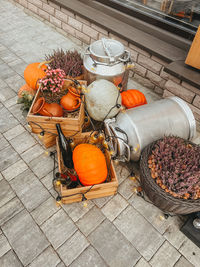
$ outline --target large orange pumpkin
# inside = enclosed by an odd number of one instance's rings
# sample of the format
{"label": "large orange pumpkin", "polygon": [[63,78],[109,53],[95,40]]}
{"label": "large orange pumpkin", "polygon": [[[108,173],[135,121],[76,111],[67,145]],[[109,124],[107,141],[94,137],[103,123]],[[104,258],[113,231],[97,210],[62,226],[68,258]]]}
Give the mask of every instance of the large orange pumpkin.
{"label": "large orange pumpkin", "polygon": [[26,92],[34,96],[35,94],[35,90],[31,88],[31,87],[26,84],[25,84],[19,89],[18,93],[18,97],[21,98],[22,98],[22,93],[25,92]]}
{"label": "large orange pumpkin", "polygon": [[122,101],[122,105],[129,109],[130,108],[131,108],[142,105],[147,104],[147,101],[143,93],[135,89],[130,89],[126,91],[123,91],[121,94]]}
{"label": "large orange pumpkin", "polygon": [[47,66],[42,62],[43,63],[35,62],[37,63],[32,63],[28,65],[24,71],[24,78],[26,82],[32,89],[37,90],[39,88],[38,81],[43,78],[44,78],[46,74],[45,71],[47,68]]}
{"label": "large orange pumpkin", "polygon": [[107,169],[106,160],[104,155],[100,149],[94,145],[88,144],[80,144],[75,147],[75,148],[73,152],[73,158],[74,168],[76,171],[78,176],[81,183],[86,186],[89,185],[98,184],[104,182],[107,176]]}

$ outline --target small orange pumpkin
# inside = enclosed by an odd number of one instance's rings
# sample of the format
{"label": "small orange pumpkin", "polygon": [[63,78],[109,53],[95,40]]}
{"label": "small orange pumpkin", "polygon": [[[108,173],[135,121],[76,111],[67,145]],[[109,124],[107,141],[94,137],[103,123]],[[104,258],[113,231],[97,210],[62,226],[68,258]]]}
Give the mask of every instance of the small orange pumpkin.
{"label": "small orange pumpkin", "polygon": [[44,63],[47,63],[45,62],[41,62],[43,63],[36,62],[37,63],[32,63],[28,65],[24,71],[24,78],[26,82],[32,89],[37,90],[39,87],[38,81],[43,78],[44,78],[46,74],[45,71],[47,68],[47,67]]}
{"label": "small orange pumpkin", "polygon": [[122,105],[126,107],[127,109],[135,107],[142,105],[147,104],[147,102],[146,98],[143,93],[135,89],[130,89],[126,91],[123,91],[121,94],[122,101]]}
{"label": "small orange pumpkin", "polygon": [[18,97],[21,98],[23,97],[22,93],[24,92],[28,92],[30,94],[34,96],[35,94],[35,90],[31,88],[31,87],[26,84],[25,84],[19,89],[18,93]]}
{"label": "small orange pumpkin", "polygon": [[80,144],[75,147],[75,148],[73,152],[73,158],[74,168],[76,171],[78,176],[81,183],[86,186],[89,185],[98,184],[104,182],[107,176],[107,169],[106,160],[104,155],[100,149],[94,145],[88,144]]}

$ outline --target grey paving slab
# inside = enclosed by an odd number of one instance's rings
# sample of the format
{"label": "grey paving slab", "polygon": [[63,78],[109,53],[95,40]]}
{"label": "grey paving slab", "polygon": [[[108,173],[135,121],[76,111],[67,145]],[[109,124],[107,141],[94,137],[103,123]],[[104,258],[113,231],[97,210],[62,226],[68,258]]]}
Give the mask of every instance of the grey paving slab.
{"label": "grey paving slab", "polygon": [[26,265],[32,262],[34,258],[36,258],[49,244],[47,240],[44,235],[36,224],[31,217],[27,211],[23,210],[10,220],[2,226],[2,229],[7,238],[8,238],[9,242],[19,258],[21,262],[25,265]]}
{"label": "grey paving slab", "polygon": [[51,173],[48,173],[45,177],[40,180],[47,189],[49,190],[53,187],[52,182],[53,176],[53,172],[49,172]]}
{"label": "grey paving slab", "polygon": [[24,132],[20,134],[11,140],[10,141],[11,144],[18,153],[22,153],[27,150],[35,144],[36,144],[36,140],[27,132]]}
{"label": "grey paving slab", "polygon": [[13,189],[24,205],[27,209],[29,211],[31,211],[37,207],[50,197],[50,194],[42,184],[32,172],[29,169],[19,175],[12,180],[11,179],[10,183]]}
{"label": "grey paving slab", "polygon": [[109,197],[105,197],[94,199],[92,200],[95,205],[100,208],[101,208],[114,196],[107,196]]}
{"label": "grey paving slab", "polygon": [[164,239],[155,229],[151,224],[144,219],[145,218],[130,206],[129,206],[115,219],[114,224],[124,235],[133,245],[147,261],[150,260],[153,255],[157,251],[164,241]]}
{"label": "grey paving slab", "polygon": [[3,171],[2,172],[3,175],[7,181],[9,181],[16,177],[16,176],[20,174],[26,170],[28,169],[28,167],[23,160],[20,159],[20,160],[11,165],[6,169]]}
{"label": "grey paving slab", "polygon": [[94,203],[91,201],[87,201],[87,206],[85,207],[83,202],[79,202],[65,205],[63,205],[63,208],[73,221],[76,222],[85,214],[94,206]]}
{"label": "grey paving slab", "polygon": [[71,267],[104,267],[108,266],[95,249],[91,246],[89,246],[70,266]]}
{"label": "grey paving slab", "polygon": [[4,106],[7,108],[9,108],[17,103],[18,96],[15,94],[15,96],[8,99],[9,100],[4,101]]}
{"label": "grey paving slab", "polygon": [[7,86],[6,82],[2,79],[0,77],[0,88],[2,89],[6,87],[7,87]]}
{"label": "grey paving slab", "polygon": [[181,256],[181,254],[167,241],[165,241],[165,242],[160,248],[150,261],[149,263],[153,266],[160,267],[166,266],[171,267],[175,266],[174,265],[178,260]]}
{"label": "grey paving slab", "polygon": [[5,87],[1,89],[0,92],[0,101],[2,101],[2,102],[7,100],[15,96],[16,96],[16,92],[14,92],[11,88],[7,87]]}
{"label": "grey paving slab", "polygon": [[110,221],[106,220],[105,220],[97,229],[90,234],[88,238],[91,243],[101,256],[106,262],[109,266],[114,267],[119,266],[117,267],[126,266],[134,266],[134,264],[138,261],[141,256],[140,255],[127,239],[120,233]]}
{"label": "grey paving slab", "polygon": [[13,217],[18,213],[24,209],[24,207],[20,201],[17,197],[15,197],[0,208],[0,225],[2,225]]}
{"label": "grey paving slab", "polygon": [[60,260],[58,256],[55,251],[54,251],[52,247],[49,247],[45,250],[35,259],[33,261],[29,266],[30,267],[56,267],[58,263],[59,265]]}
{"label": "grey paving slab", "polygon": [[18,124],[18,125],[7,131],[3,134],[5,138],[9,141],[19,135],[25,131],[25,129],[22,125]]}
{"label": "grey paving slab", "polygon": [[183,254],[186,259],[196,267],[198,267],[200,262],[200,248],[198,247],[192,242],[188,239],[186,240],[185,240],[179,250],[181,254]]}
{"label": "grey paving slab", "polygon": [[179,222],[169,225],[169,226],[166,230],[164,234],[164,237],[177,249],[179,249],[183,243],[183,242],[187,240],[187,238],[180,230],[181,225],[182,227],[183,222],[180,220]]}
{"label": "grey paving slab", "polygon": [[175,267],[193,267],[195,266],[188,261],[182,256],[181,256],[179,260],[178,260],[174,266]]}
{"label": "grey paving slab", "polygon": [[56,205],[56,202],[54,198],[51,197],[49,198],[41,204],[35,209],[31,212],[31,214],[38,225],[41,225],[43,223],[50,217],[60,209],[61,208]]}
{"label": "grey paving slab", "polygon": [[134,194],[129,200],[129,202],[139,213],[143,215],[146,220],[150,222],[162,235],[170,225],[176,225],[180,226],[180,220],[178,216],[170,217],[167,219],[164,218],[163,213],[162,211],[152,204],[147,202],[142,198]]}
{"label": "grey paving slab", "polygon": [[69,218],[65,212],[61,209],[46,221],[41,227],[41,228],[54,248],[56,249],[60,246],[69,238],[70,238],[77,229],[77,228],[70,218]]}
{"label": "grey paving slab", "polygon": [[0,181],[0,189],[1,187],[0,194],[0,207],[1,207],[13,198],[15,197],[15,193],[14,192],[7,181],[3,179],[3,180]]}
{"label": "grey paving slab", "polygon": [[14,118],[14,117],[6,108],[2,108],[0,114],[0,132],[3,133],[14,127],[20,123]]}
{"label": "grey paving slab", "polygon": [[135,266],[136,267],[150,267],[151,265],[143,258],[141,258],[137,263]]}
{"label": "grey paving slab", "polygon": [[8,146],[9,146],[9,144],[6,139],[2,136],[0,138],[0,151]]}
{"label": "grey paving slab", "polygon": [[[25,84],[25,81],[24,80],[19,74],[15,73],[13,75],[4,80],[9,87],[16,92],[18,92],[21,86]],[[14,62],[10,63],[10,67],[13,68],[14,68],[15,65],[11,65],[15,63],[12,63]],[[16,61],[18,62],[17,65],[22,64],[22,61]]]}
{"label": "grey paving slab", "polygon": [[55,267],[66,267],[66,265],[62,262],[61,262]]}
{"label": "grey paving slab", "polygon": [[34,159],[30,162],[28,164],[31,169],[37,176],[37,177],[41,178],[48,174],[49,172],[53,170],[53,159],[49,156],[44,153]]}
{"label": "grey paving slab", "polygon": [[[13,68],[17,65],[23,63],[21,64],[25,64],[25,63],[19,56],[17,60],[16,58],[14,61],[8,63],[9,67]],[[6,81],[10,86],[10,83],[12,87],[13,83],[12,81],[17,80],[22,79],[22,76],[17,74],[16,73],[16,77],[17,79],[16,78],[15,80],[13,76],[12,78],[9,83],[6,79]],[[17,41],[16,44],[18,44]],[[11,47],[10,48],[11,50]]]}
{"label": "grey paving slab", "polygon": [[84,235],[87,236],[105,219],[105,217],[101,211],[100,209],[95,206],[85,214],[76,224]]}
{"label": "grey paving slab", "polygon": [[32,162],[31,161],[39,156],[44,153],[44,149],[38,144],[36,144],[24,152],[20,154],[22,155],[21,156],[26,163]]}
{"label": "grey paving slab", "polygon": [[4,63],[0,65],[0,78],[4,80],[15,74],[15,71],[11,68],[5,63]]}
{"label": "grey paving slab", "polygon": [[0,51],[7,50],[7,47],[1,44],[0,45]]}
{"label": "grey paving slab", "polygon": [[0,257],[1,257],[11,249],[11,248],[6,238],[3,234],[0,234]]}
{"label": "grey paving slab", "polygon": [[134,191],[134,187],[137,186],[136,182],[130,179],[131,178],[126,178],[120,185],[118,188],[118,192],[126,199],[128,199],[133,195]]}
{"label": "grey paving slab", "polygon": [[69,266],[89,245],[89,243],[82,233],[80,231],[76,231],[74,235],[70,238],[60,247],[59,247],[57,251],[60,256],[62,260],[66,265],[67,266]]}
{"label": "grey paving slab", "polygon": [[[24,77],[23,74],[24,76],[24,71],[27,66],[27,62],[25,62],[22,60],[24,62],[20,63],[19,63],[15,65],[14,64],[11,66],[11,70],[12,69],[14,73],[16,73],[22,77]],[[13,90],[18,91],[20,87],[24,84],[26,83],[22,81],[24,80],[23,79],[18,81],[17,82],[17,83],[13,89]],[[30,61],[29,63],[31,63]]]}
{"label": "grey paving slab", "polygon": [[3,267],[23,267],[22,263],[19,260],[15,254],[11,249],[10,251],[6,253],[3,257],[0,258],[0,266]]}
{"label": "grey paving slab", "polygon": [[13,61],[19,58],[15,55],[17,54],[15,54],[9,50],[3,50],[5,51],[1,51],[0,54],[1,59],[6,63],[8,63]]}
{"label": "grey paving slab", "polygon": [[5,149],[1,150],[0,157],[0,171],[2,171],[7,168],[11,165],[13,164],[20,159],[20,158],[17,152],[10,146],[6,147]]}
{"label": "grey paving slab", "polygon": [[111,221],[112,221],[128,206],[128,202],[121,196],[118,194],[117,194],[101,209],[102,213]]}
{"label": "grey paving slab", "polygon": [[117,177],[118,179],[119,185],[130,175],[130,171],[129,171],[124,163],[120,163],[115,165],[115,169],[117,173]]}
{"label": "grey paving slab", "polygon": [[22,112],[21,108],[22,106],[22,104],[15,104],[17,105],[13,105],[7,109],[9,109],[9,110],[18,121],[23,125],[25,125],[27,123],[26,118],[27,113],[26,112]]}

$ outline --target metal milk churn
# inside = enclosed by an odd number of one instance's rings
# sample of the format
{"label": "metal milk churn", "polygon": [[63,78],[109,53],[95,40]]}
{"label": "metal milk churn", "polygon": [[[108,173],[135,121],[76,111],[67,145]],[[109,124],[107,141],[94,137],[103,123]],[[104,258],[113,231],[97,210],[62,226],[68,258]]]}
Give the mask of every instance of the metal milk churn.
{"label": "metal milk churn", "polygon": [[138,107],[126,110],[125,114],[122,112],[118,114],[116,118],[105,120],[105,130],[107,135],[111,136],[110,141],[110,148],[114,151],[114,155],[119,157],[120,160],[125,161],[133,160],[134,161],[138,161],[140,157],[142,149],[152,142],[157,140],[165,136],[170,135],[178,136],[179,137],[190,140],[195,136],[196,130],[196,123],[192,112],[188,105],[181,99],[177,97],[170,97],[155,102]]}
{"label": "metal milk churn", "polygon": [[129,69],[133,67],[133,64],[131,64],[130,53],[129,51],[125,50],[123,45],[118,41],[112,39],[108,39],[102,38],[102,39],[94,42],[88,47],[84,56],[83,64],[84,66],[84,72],[85,78],[89,84],[98,79],[105,79],[113,82],[116,86],[120,86],[122,90],[126,90],[127,86],[128,79]]}

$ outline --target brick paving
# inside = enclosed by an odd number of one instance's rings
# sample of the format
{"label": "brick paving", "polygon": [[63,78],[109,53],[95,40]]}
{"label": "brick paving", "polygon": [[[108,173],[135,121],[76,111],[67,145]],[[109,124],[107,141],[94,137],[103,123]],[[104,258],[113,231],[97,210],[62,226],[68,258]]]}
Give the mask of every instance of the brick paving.
{"label": "brick paving", "polygon": [[[144,267],[149,266],[172,266],[179,267],[200,266],[200,249],[196,246],[178,230],[183,223],[183,219],[176,216],[165,219],[161,219],[162,212],[151,204],[147,203],[134,193],[135,182],[127,178],[129,171],[121,164],[116,167],[120,185],[117,195],[110,197],[87,201],[86,208],[81,202],[57,207],[54,198],[51,181],[52,177],[52,159],[46,155],[45,150],[37,137],[29,132],[26,121],[20,109],[20,105],[16,103],[18,89],[24,84],[23,71],[27,64],[35,61],[42,61],[45,55],[57,48],[85,50],[66,37],[62,35],[45,23],[27,14],[17,6],[6,0],[0,0],[0,130],[0,251],[0,267],[8,267],[29,266],[34,267],[93,266],[128,266]],[[137,88],[144,92],[149,102],[153,101],[159,98],[155,93],[130,79],[128,87]],[[149,76],[159,85],[162,81],[155,75],[149,72]],[[147,64],[153,65],[147,55],[139,58]],[[91,33],[86,26],[84,30],[94,38],[96,33],[95,27]],[[160,64],[153,64],[155,71],[160,70]],[[195,141],[200,143],[199,135]],[[47,12],[52,12],[47,5]],[[43,12],[43,17],[49,14]],[[194,102],[198,105],[199,99]],[[57,12],[57,18],[61,15]],[[75,25],[79,30],[79,24]]]}

